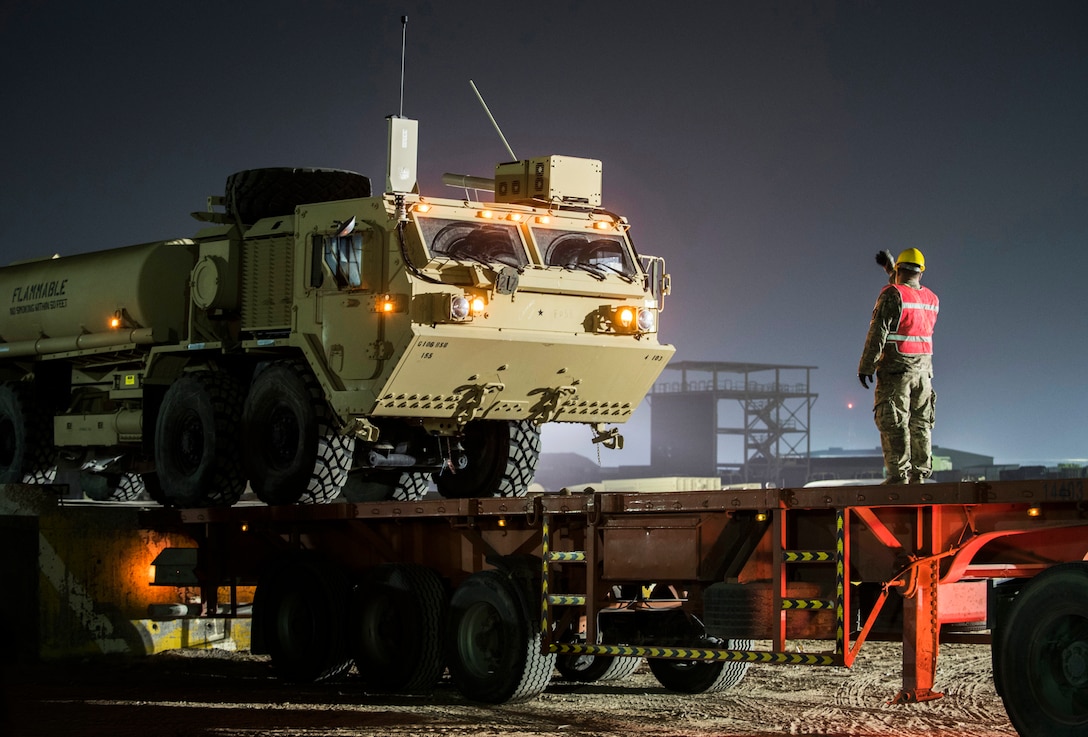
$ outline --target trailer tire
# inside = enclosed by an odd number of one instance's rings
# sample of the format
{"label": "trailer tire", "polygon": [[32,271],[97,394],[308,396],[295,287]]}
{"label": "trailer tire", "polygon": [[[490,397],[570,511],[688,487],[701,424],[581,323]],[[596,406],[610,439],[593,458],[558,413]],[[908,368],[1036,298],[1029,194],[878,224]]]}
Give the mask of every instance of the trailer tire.
{"label": "trailer tire", "polygon": [[202,506],[229,506],[234,504],[245,490],[245,479],[238,464],[239,446],[238,439],[242,404],[240,386],[230,374],[220,371],[201,371],[184,375],[175,381],[166,392],[156,422],[154,450],[157,476],[163,498],[168,505],[182,508]]}
{"label": "trailer tire", "polygon": [[489,497],[524,497],[534,477],[541,449],[540,428],[530,421],[506,421],[482,420],[467,423],[462,442],[468,462],[465,468],[454,472],[445,472],[435,476],[435,482],[441,495],[448,498]]}
{"label": "trailer tire", "polygon": [[51,416],[40,407],[32,385],[24,382],[0,383],[0,483],[51,483],[54,476]]}
{"label": "trailer tire", "polygon": [[1088,734],[1088,713],[1083,706],[1088,703],[1088,562],[1074,562],[1051,567],[1028,582],[1012,602],[1004,622],[1000,621],[993,651],[995,681],[1002,684],[1001,695],[1012,725],[1022,737],[1073,737]]}
{"label": "trailer tire", "polygon": [[559,655],[556,661],[556,668],[566,680],[583,683],[602,682],[621,680],[633,674],[641,664],[643,659],[639,657],[614,656],[572,655]]}
{"label": "trailer tire", "polygon": [[327,504],[338,496],[347,481],[354,448],[354,437],[340,434],[336,429],[330,409],[312,372],[301,361],[284,361],[270,364],[255,376],[244,405],[242,420],[242,457],[251,486],[258,498],[269,505],[301,503]]}
{"label": "trailer tire", "polygon": [[417,693],[431,691],[443,673],[442,632],[447,595],[445,587],[436,572],[423,566],[403,564],[382,565],[369,573],[355,589],[350,610],[349,632],[350,648],[359,675],[369,688],[396,693]]}
{"label": "trailer tire", "polygon": [[274,167],[239,171],[228,176],[225,187],[225,208],[228,215],[249,224],[266,217],[292,215],[298,205],[310,203],[367,197],[371,196],[371,184],[368,177],[351,171],[328,169]]}
{"label": "trailer tire", "polygon": [[348,646],[346,618],[348,610],[349,588],[346,577],[338,567],[312,556],[301,556],[277,567],[259,580],[254,602],[252,628],[262,651],[270,655],[271,665],[281,679],[297,683],[314,683],[333,679],[350,669],[352,662]]}
{"label": "trailer tire", "polygon": [[555,661],[555,655],[541,653],[541,633],[528,613],[529,609],[517,581],[500,570],[484,570],[471,575],[455,590],[451,599],[446,632],[447,658],[450,675],[454,684],[467,699],[487,703],[506,703],[530,699],[542,693],[549,683]]}
{"label": "trailer tire", "polygon": [[[710,661],[691,661],[656,659],[648,659],[650,670],[661,685],[671,691],[692,694],[721,692],[740,683],[746,675],[750,663],[744,662]],[[708,648],[719,648],[735,650],[750,650],[753,646],[751,640],[728,640],[723,643],[715,638],[706,638],[704,646]]]}

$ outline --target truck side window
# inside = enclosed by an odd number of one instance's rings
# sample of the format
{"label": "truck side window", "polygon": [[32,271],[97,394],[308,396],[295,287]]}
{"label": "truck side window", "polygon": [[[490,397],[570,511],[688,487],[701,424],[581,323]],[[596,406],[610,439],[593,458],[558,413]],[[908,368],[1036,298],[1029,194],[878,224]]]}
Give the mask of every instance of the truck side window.
{"label": "truck side window", "polygon": [[361,266],[362,254],[362,233],[354,233],[347,236],[323,236],[324,252],[324,260],[340,288],[359,288],[362,284]]}

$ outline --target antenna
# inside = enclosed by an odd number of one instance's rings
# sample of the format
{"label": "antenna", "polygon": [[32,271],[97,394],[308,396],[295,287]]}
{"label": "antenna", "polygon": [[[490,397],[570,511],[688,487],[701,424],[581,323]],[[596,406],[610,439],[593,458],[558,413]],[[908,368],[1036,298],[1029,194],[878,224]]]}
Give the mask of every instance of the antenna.
{"label": "antenna", "polygon": [[[417,155],[418,121],[403,117],[404,69],[406,29],[408,15],[401,16],[402,32],[400,93],[400,113],[395,116],[388,116],[388,153],[386,183],[386,192],[402,195],[411,192],[417,192]],[[399,217],[403,218],[403,208]]]}
{"label": "antenna", "polygon": [[496,131],[500,137],[504,145],[510,156],[512,161],[517,161],[518,159],[501,130],[478,89],[473,81],[469,80],[470,84]]}
{"label": "antenna", "polygon": [[408,15],[401,16],[402,30],[401,62],[400,73],[400,84],[399,117],[403,117],[404,83],[406,29],[408,19]]}

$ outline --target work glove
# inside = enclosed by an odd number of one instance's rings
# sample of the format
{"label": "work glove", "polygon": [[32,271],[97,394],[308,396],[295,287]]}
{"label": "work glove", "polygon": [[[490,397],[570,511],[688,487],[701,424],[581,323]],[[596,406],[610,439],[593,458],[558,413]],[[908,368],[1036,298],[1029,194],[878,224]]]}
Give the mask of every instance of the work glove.
{"label": "work glove", "polygon": [[858,377],[862,385],[865,389],[869,389],[869,383],[873,381],[873,376],[870,374],[868,375],[860,373],[859,372]]}

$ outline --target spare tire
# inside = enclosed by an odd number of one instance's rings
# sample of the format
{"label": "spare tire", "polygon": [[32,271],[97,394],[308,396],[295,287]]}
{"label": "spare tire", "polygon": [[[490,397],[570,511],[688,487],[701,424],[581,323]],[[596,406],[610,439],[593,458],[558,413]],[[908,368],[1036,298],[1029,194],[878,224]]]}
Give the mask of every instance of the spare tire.
{"label": "spare tire", "polygon": [[269,217],[292,214],[297,206],[303,204],[366,197],[371,196],[371,183],[368,177],[351,171],[332,169],[315,169],[280,167],[244,170],[230,175],[226,180],[225,205],[227,214],[247,224]]}

